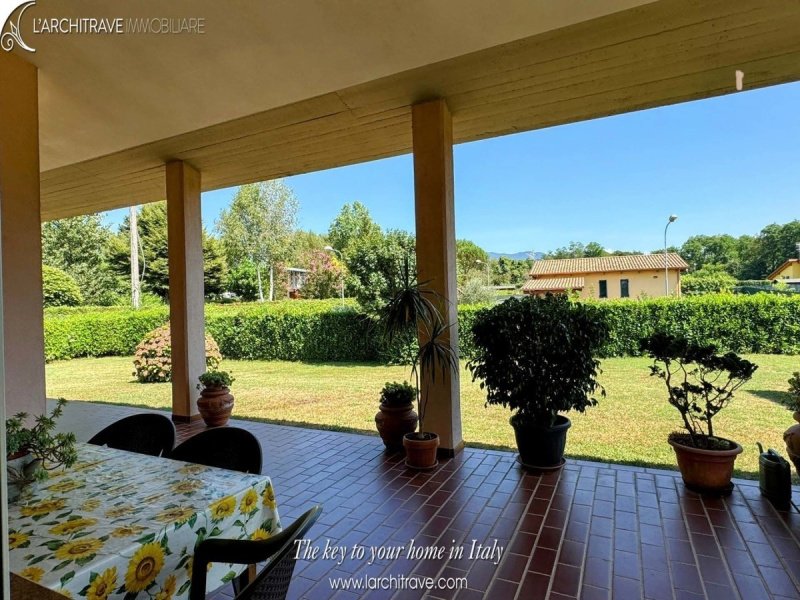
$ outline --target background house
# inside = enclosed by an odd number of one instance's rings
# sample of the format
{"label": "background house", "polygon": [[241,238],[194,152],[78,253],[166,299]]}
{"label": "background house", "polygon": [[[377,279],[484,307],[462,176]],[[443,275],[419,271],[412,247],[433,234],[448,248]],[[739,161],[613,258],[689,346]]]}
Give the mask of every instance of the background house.
{"label": "background house", "polygon": [[799,291],[800,291],[800,258],[793,258],[787,260],[767,277],[768,280],[785,284]]}
{"label": "background house", "polygon": [[669,295],[680,295],[680,273],[689,269],[688,265],[677,253],[660,254],[632,255],[566,259],[540,260],[535,262],[529,274],[530,278],[522,287],[524,293],[534,295],[563,292],[570,290],[576,291],[583,298],[636,298],[644,296],[653,297],[666,295],[665,278],[665,269],[667,273]]}

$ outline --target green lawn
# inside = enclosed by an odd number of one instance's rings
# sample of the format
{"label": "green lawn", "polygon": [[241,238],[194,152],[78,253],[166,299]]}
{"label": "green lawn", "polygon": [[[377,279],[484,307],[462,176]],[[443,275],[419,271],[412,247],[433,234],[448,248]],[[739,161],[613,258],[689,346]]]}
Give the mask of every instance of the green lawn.
{"label": "green lawn", "polygon": [[[385,381],[408,379],[408,369],[367,364],[320,364],[226,360],[222,367],[234,373],[235,417],[372,433],[379,392]],[[663,381],[650,377],[646,358],[617,358],[604,360],[602,380],[608,396],[584,415],[570,414],[573,426],[569,434],[567,451],[570,456],[605,461],[671,468],[675,467],[672,451],[665,441],[668,433],[679,426],[679,415],[666,402]],[[746,449],[737,462],[739,476],[752,477],[757,474],[757,440],[784,453],[782,432],[793,423],[790,413],[776,402],[788,387],[787,380],[800,366],[800,357],[769,355],[749,355],[749,359],[760,365],[755,377],[739,392],[732,405],[714,421],[721,435],[737,440]],[[54,362],[47,366],[48,396],[170,409],[169,384],[137,384],[132,376],[132,360],[129,356]],[[464,437],[469,445],[506,449],[514,447],[513,433],[508,421],[509,413],[500,407],[484,407],[485,396],[465,371],[462,375],[462,408]]]}

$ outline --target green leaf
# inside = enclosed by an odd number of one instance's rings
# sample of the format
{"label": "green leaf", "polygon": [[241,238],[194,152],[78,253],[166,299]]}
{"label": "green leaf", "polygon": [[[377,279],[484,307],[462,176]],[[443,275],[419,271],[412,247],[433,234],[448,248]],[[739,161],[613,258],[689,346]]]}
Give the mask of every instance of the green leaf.
{"label": "green leaf", "polygon": [[69,582],[75,575],[75,571],[70,571],[60,578],[60,581],[61,587],[64,587],[68,581]]}

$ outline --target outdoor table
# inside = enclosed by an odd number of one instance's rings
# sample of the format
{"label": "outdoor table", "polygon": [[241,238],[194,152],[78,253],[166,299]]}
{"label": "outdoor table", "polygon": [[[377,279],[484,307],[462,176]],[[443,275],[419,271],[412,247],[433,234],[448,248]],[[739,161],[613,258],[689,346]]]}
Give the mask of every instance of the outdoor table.
{"label": "outdoor table", "polygon": [[[281,530],[270,478],[84,444],[77,444],[78,461],[73,467],[56,472],[9,507],[10,571],[74,599],[141,598],[163,600],[188,598],[194,548],[198,540],[207,538],[264,539]],[[209,571],[207,589],[212,590],[231,580],[243,570],[243,566],[214,564]]]}

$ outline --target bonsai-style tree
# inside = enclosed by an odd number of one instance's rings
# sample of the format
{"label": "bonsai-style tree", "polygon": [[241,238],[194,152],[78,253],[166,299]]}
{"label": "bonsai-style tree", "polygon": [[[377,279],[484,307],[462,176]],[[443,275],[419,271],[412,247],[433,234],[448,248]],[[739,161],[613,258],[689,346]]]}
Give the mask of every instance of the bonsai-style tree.
{"label": "bonsai-style tree", "polygon": [[641,343],[642,348],[655,361],[651,368],[651,375],[661,378],[667,387],[669,403],[679,411],[686,433],[672,433],[670,439],[696,448],[713,449],[727,449],[730,443],[715,437],[713,418],[731,402],[736,391],[753,376],[758,366],[733,353],[719,354],[715,345],[693,343],[684,338],[662,333],[656,333]]}
{"label": "bonsai-style tree", "polygon": [[35,462],[32,472],[28,469],[24,473],[8,468],[13,480],[24,484],[32,481],[46,479],[48,471],[64,466],[71,467],[78,458],[74,445],[76,440],[74,433],[54,433],[57,419],[61,416],[66,402],[63,398],[58,400],[56,406],[49,416],[45,414],[37,416],[33,427],[28,428],[24,425],[28,413],[19,413],[6,420],[6,448],[7,458],[24,453],[29,453]]}
{"label": "bonsai-style tree", "polygon": [[477,313],[472,328],[475,352],[468,366],[474,379],[481,379],[480,387],[487,391],[487,404],[498,404],[515,411],[511,422],[516,425],[548,428],[554,425],[559,412],[574,410],[584,412],[586,408],[597,404],[596,393],[604,397],[605,392],[596,379],[600,372],[600,363],[595,357],[608,335],[608,327],[598,311],[589,305],[571,301],[564,295],[542,297],[513,298]]}
{"label": "bonsai-style tree", "polygon": [[421,378],[434,384],[437,374],[446,375],[448,371],[458,374],[459,363],[457,354],[450,344],[448,333],[451,325],[446,324],[437,305],[447,301],[431,289],[427,289],[427,282],[419,283],[406,258],[397,281],[388,301],[379,312],[379,319],[387,341],[390,345],[397,341],[405,341],[416,335],[416,349],[410,360],[411,372],[416,384],[414,388],[417,402],[419,421],[419,431],[416,435],[420,439],[428,439],[424,428],[425,410],[427,403],[427,388],[423,392],[420,384]]}

